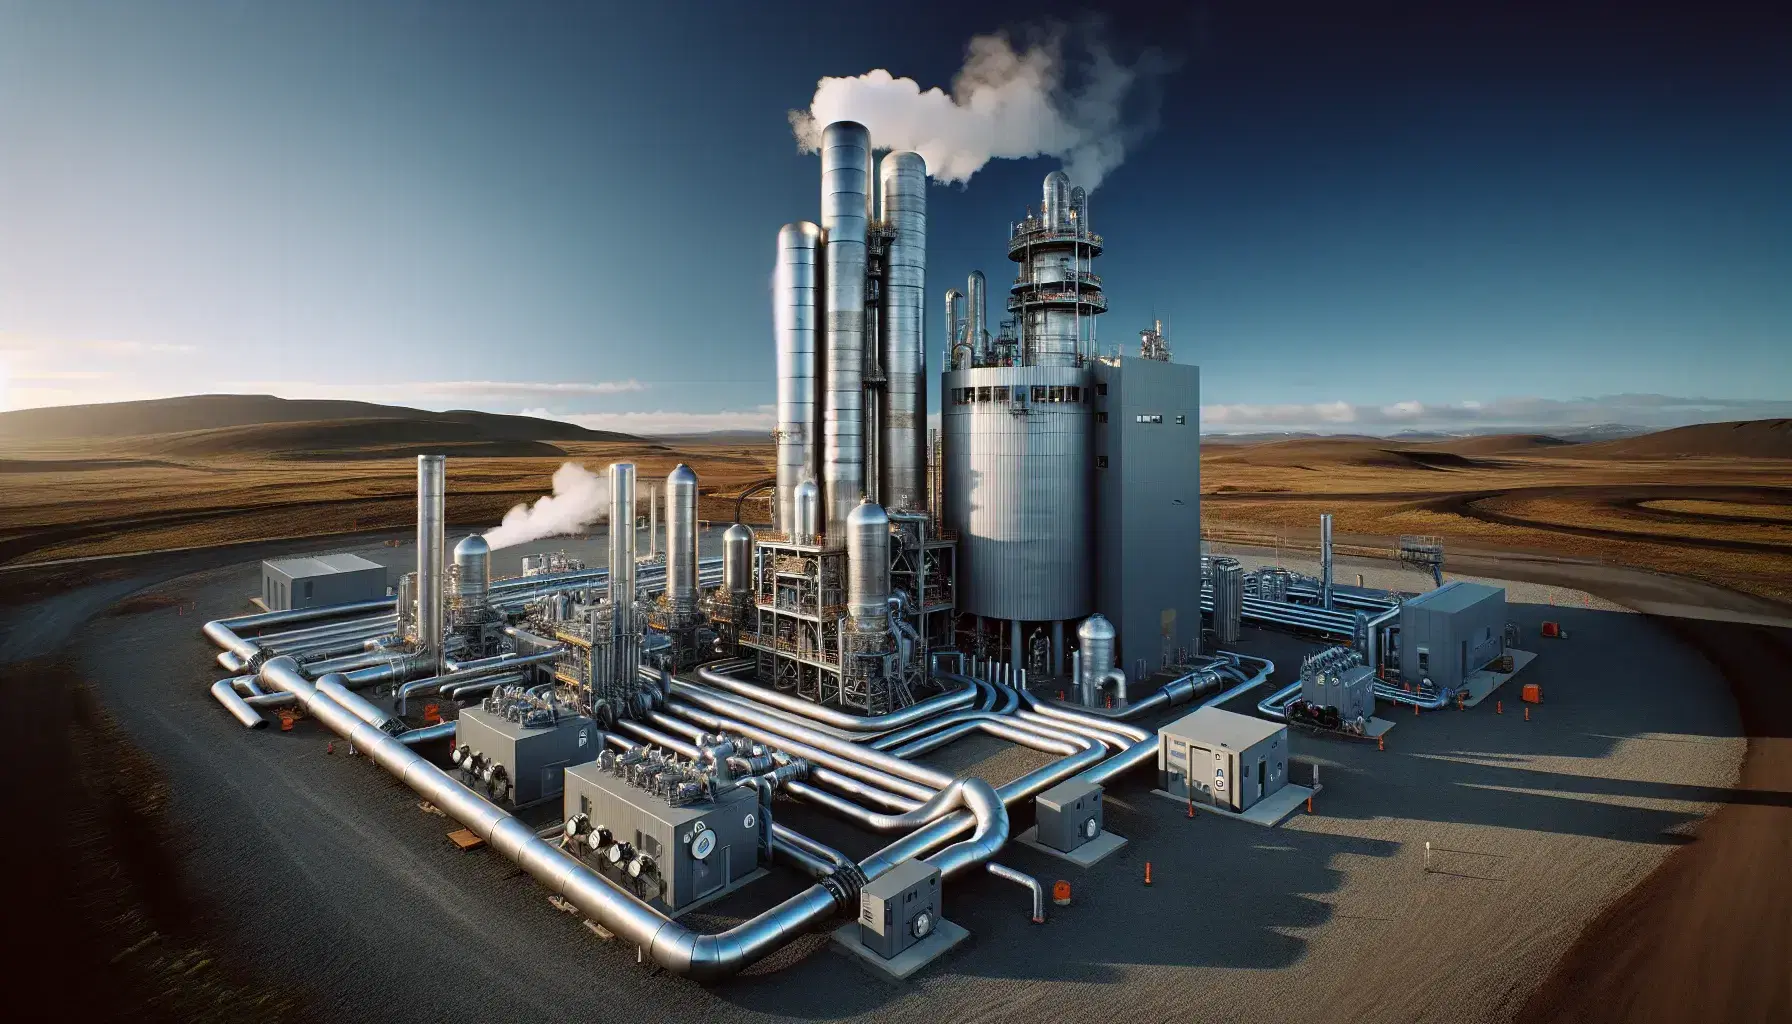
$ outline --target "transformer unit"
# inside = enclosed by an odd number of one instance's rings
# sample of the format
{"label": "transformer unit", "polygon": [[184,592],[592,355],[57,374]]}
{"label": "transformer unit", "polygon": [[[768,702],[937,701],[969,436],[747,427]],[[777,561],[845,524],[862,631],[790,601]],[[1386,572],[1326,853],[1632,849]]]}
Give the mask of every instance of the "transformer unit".
{"label": "transformer unit", "polygon": [[564,768],[596,759],[602,739],[592,719],[496,696],[459,713],[453,757],[455,765],[476,780],[475,784],[496,802],[522,808],[561,795]]}
{"label": "transformer unit", "polygon": [[[762,821],[757,795],[747,788],[703,786],[702,798],[682,803],[685,782],[668,782],[665,776],[682,775],[679,766],[627,760],[612,753],[602,761],[567,769],[563,805],[569,842],[576,843],[581,856],[654,907],[673,912],[742,884],[760,867],[760,834],[771,823]],[[657,774],[641,767],[660,768]]]}
{"label": "transformer unit", "polygon": [[1287,725],[1207,707],[1160,728],[1158,758],[1159,788],[1169,795],[1234,811],[1245,811],[1287,784]]}
{"label": "transformer unit", "polygon": [[1038,842],[1055,850],[1068,853],[1098,838],[1102,833],[1102,786],[1072,780],[1060,784],[1039,795],[1036,800]]}
{"label": "transformer unit", "polygon": [[885,959],[892,959],[931,935],[940,921],[940,875],[937,867],[919,860],[911,860],[902,863],[864,885],[860,892],[859,933],[862,944]]}

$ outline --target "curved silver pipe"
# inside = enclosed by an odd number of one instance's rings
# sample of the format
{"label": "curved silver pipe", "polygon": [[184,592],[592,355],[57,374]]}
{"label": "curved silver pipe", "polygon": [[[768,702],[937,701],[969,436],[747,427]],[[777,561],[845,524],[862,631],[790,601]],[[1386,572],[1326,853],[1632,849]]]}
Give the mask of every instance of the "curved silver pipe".
{"label": "curved silver pipe", "polygon": [[[854,755],[875,754],[880,757],[889,757],[819,733],[810,733],[814,738],[827,742],[828,746],[816,745],[764,726],[765,721],[792,730],[795,726],[759,715],[752,709],[718,703],[714,715],[698,707],[674,701],[667,705],[671,711],[713,729],[735,732],[793,755],[883,788],[922,800],[928,799],[951,781],[950,777],[894,758],[887,758],[901,768],[899,772],[888,771],[883,764],[871,765]],[[925,773],[919,781],[911,776],[917,770]]]}
{"label": "curved silver pipe", "polygon": [[617,723],[620,728],[642,738],[649,743],[673,751],[690,758],[698,758],[702,752],[697,746],[687,743],[635,721],[625,719]]}
{"label": "curved silver pipe", "polygon": [[392,614],[357,617],[327,624],[277,632],[256,634],[254,641],[261,646],[277,646],[281,644],[300,642],[338,634],[345,631],[386,626],[388,630],[396,624],[397,616]]}
{"label": "curved silver pipe", "polygon": [[458,702],[470,700],[473,695],[488,692],[501,686],[517,685],[523,682],[525,676],[521,673],[505,673],[497,675],[482,677],[474,681],[449,686],[440,691],[442,696]]}
{"label": "curved silver pipe", "polygon": [[[387,654],[384,662],[342,673],[351,688],[362,688],[410,678],[418,673],[426,671],[430,660],[424,652],[407,653],[394,652]],[[306,666],[304,670],[309,673],[316,670],[320,666]]]}
{"label": "curved silver pipe", "polygon": [[898,795],[885,789],[818,765],[812,766],[809,778],[810,783],[825,785],[836,792],[863,801],[867,801],[892,810],[905,811],[921,805],[919,801]]}
{"label": "curved silver pipe", "polygon": [[1020,722],[1047,727],[1063,732],[1068,732],[1106,745],[1117,752],[1123,750],[1137,741],[1120,734],[1103,730],[1091,724],[1042,715],[1037,712],[1023,710],[1015,713],[1014,719]]}
{"label": "curved silver pipe", "polygon": [[1297,680],[1267,697],[1256,706],[1257,713],[1265,717],[1276,720],[1286,721],[1288,717],[1287,704],[1301,691],[1302,683]]}
{"label": "curved silver pipe", "polygon": [[1406,691],[1382,682],[1374,684],[1374,695],[1379,699],[1410,706],[1415,705],[1422,709],[1435,710],[1446,707],[1454,696],[1454,690],[1434,690],[1428,695],[1422,690]]}
{"label": "curved silver pipe", "polygon": [[1085,709],[1074,709],[1041,699],[1029,691],[1021,690],[1018,696],[1030,711],[1052,718],[1079,723],[1115,734],[1126,739],[1129,744],[1152,738],[1152,734],[1137,727],[1123,724],[1113,718],[1093,716]]}
{"label": "curved silver pipe", "polygon": [[[587,917],[639,948],[666,969],[702,980],[728,977],[836,914],[842,908],[830,890],[818,884],[726,932],[703,936],[666,917],[541,838],[528,826],[469,789],[395,739],[359,719],[315,690],[289,659],[275,659],[262,669],[262,682],[295,695],[317,719],[348,740],[425,799],[438,806]],[[990,858],[1007,839],[1007,811],[986,785],[964,787],[964,800],[971,813],[956,812],[887,848],[861,866],[867,878],[873,878],[906,859],[909,851],[929,849],[974,825],[973,836],[928,858],[946,877]]]}
{"label": "curved silver pipe", "polygon": [[1018,884],[1029,891],[1032,901],[1032,923],[1041,924],[1046,923],[1045,891],[1040,882],[1032,876],[990,860],[985,866],[990,875]]}
{"label": "curved silver pipe", "polygon": [[236,688],[232,679],[220,679],[211,686],[211,694],[246,728],[265,728],[268,722],[236,692]]}
{"label": "curved silver pipe", "polygon": [[860,716],[828,707],[730,676],[706,666],[698,669],[699,677],[704,683],[745,697],[755,702],[794,713],[824,724],[857,732],[881,731],[903,727],[942,712],[968,706],[976,700],[976,685],[963,677],[952,677],[964,684],[960,690],[942,694],[892,713],[880,716]]}
{"label": "curved silver pipe", "polygon": [[944,746],[971,732],[978,731],[1044,752],[1068,756],[1090,746],[1105,752],[1105,746],[1095,741],[1071,734],[1059,733],[1048,735],[1026,727],[1026,723],[994,716],[989,717],[957,723],[926,737],[914,740],[891,752],[900,757],[913,758]]}

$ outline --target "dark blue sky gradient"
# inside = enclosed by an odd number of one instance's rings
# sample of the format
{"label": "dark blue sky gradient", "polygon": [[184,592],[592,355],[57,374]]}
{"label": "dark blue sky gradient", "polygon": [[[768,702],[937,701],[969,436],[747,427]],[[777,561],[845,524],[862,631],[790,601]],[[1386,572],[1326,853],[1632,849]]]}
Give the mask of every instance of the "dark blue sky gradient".
{"label": "dark blue sky gradient", "polygon": [[[644,389],[612,395],[383,396],[411,404],[577,413],[753,411],[773,400],[768,281],[777,227],[818,215],[817,159],[796,153],[785,119],[822,77],[883,69],[948,86],[971,35],[1086,9],[1048,3],[920,6],[770,4],[619,7],[533,3],[72,3],[0,5],[0,336],[12,351],[12,404],[214,390],[349,394],[359,383],[641,381]],[[1180,63],[1161,83],[1160,125],[1091,198],[1092,223],[1110,245],[1099,265],[1113,303],[1100,335],[1130,348],[1153,312],[1167,320],[1178,359],[1204,365],[1204,399],[1211,404],[1456,402],[1639,393],[1792,400],[1792,31],[1758,5],[1648,13],[1630,4],[1556,14],[1557,5],[1311,5],[1239,3],[1113,10],[1104,34],[1123,58],[1155,44]],[[976,266],[1005,282],[1004,240],[1054,161],[994,161],[964,188],[931,189],[929,359],[941,351],[936,296]]]}

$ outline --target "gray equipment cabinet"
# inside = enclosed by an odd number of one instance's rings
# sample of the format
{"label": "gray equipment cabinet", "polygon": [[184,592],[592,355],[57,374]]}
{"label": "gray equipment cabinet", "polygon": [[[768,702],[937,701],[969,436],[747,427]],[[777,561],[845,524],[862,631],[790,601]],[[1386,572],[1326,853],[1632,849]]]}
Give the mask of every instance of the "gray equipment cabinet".
{"label": "gray equipment cabinet", "polygon": [[321,607],[374,600],[387,596],[387,568],[355,554],[338,553],[267,560],[262,563],[262,601],[269,610],[276,611]]}
{"label": "gray equipment cabinet", "polygon": [[1058,851],[1068,853],[1099,837],[1102,832],[1102,786],[1072,780],[1060,784],[1039,795],[1036,800],[1038,842]]}
{"label": "gray equipment cabinet", "polygon": [[566,820],[584,814],[588,830],[582,834],[582,856],[652,905],[673,911],[721,891],[757,871],[760,827],[758,797],[751,789],[726,789],[713,800],[674,806],[656,793],[636,786],[593,762],[567,770],[563,809]]}
{"label": "gray equipment cabinet", "polygon": [[560,796],[563,786],[565,768],[596,759],[602,747],[602,736],[592,719],[570,714],[561,717],[556,724],[530,728],[477,706],[462,710],[457,721],[455,745],[466,749],[467,761],[492,766],[489,774],[481,769],[475,787],[493,799],[521,808]]}
{"label": "gray equipment cabinet", "polygon": [[1466,677],[1482,668],[1503,653],[1506,613],[1505,589],[1467,581],[1452,581],[1439,588],[1406,601],[1400,609],[1400,672],[1403,681],[1418,683],[1428,679],[1440,690],[1460,690]]}
{"label": "gray equipment cabinet", "polygon": [[861,943],[885,959],[892,959],[931,934],[940,921],[940,879],[938,868],[919,860],[911,860],[898,865],[861,888],[859,924]]}
{"label": "gray equipment cabinet", "polygon": [[1158,756],[1159,789],[1174,796],[1242,813],[1287,784],[1287,725],[1213,708],[1204,708],[1160,728]]}

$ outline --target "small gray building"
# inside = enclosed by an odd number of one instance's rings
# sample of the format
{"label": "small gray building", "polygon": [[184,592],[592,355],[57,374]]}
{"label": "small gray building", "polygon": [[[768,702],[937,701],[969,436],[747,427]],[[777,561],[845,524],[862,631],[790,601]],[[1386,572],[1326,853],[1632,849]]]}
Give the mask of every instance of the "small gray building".
{"label": "small gray building", "polygon": [[1441,587],[1403,603],[1400,614],[1400,672],[1404,681],[1417,683],[1427,679],[1439,690],[1461,689],[1464,679],[1502,654],[1504,625],[1507,618],[1505,589],[1467,581],[1450,581]]}
{"label": "small gray building", "polygon": [[378,563],[354,554],[337,553],[267,560],[263,562],[261,599],[268,609],[275,611],[321,607],[372,600],[385,597],[388,591],[387,569]]}
{"label": "small gray building", "polygon": [[1288,741],[1286,724],[1207,707],[1160,728],[1158,754],[1159,789],[1171,795],[1241,813],[1282,788],[1288,782]]}

